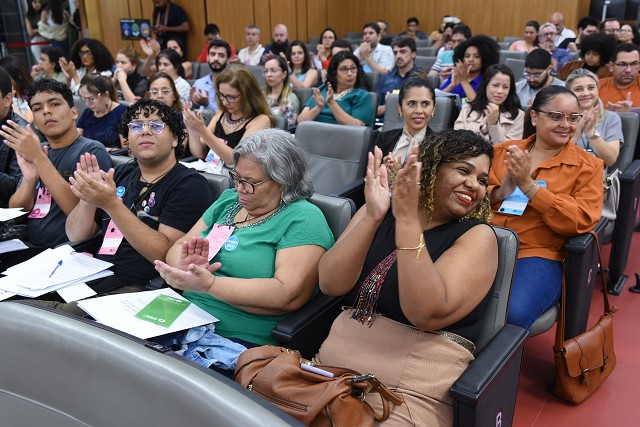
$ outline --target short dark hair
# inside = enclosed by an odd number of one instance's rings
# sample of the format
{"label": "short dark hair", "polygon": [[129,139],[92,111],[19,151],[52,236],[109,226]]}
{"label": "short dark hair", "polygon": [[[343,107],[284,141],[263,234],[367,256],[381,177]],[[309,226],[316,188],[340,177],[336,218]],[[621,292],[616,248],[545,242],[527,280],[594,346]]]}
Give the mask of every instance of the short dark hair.
{"label": "short dark hair", "polygon": [[468,39],[472,37],[472,32],[470,28],[470,27],[463,23],[458,23],[453,27],[452,34],[462,34],[464,35],[466,39]]}
{"label": "short dark hair", "polygon": [[416,52],[417,49],[415,41],[412,38],[408,37],[402,37],[397,39],[392,43],[392,47],[397,46],[401,48],[405,47],[409,47],[411,51],[412,52]]}
{"label": "short dark hair", "polygon": [[589,16],[587,16],[580,19],[577,26],[578,28],[583,30],[587,28],[589,26],[593,26],[597,28],[598,28],[598,22],[596,19]]}
{"label": "short dark hair", "polygon": [[209,52],[210,51],[212,47],[222,47],[225,49],[227,54],[227,58],[231,58],[231,48],[229,44],[229,43],[224,40],[218,39],[213,39],[209,44],[209,46],[207,52]]}
{"label": "short dark hair", "polygon": [[610,61],[613,54],[618,46],[617,40],[613,35],[600,33],[595,33],[581,38],[580,47],[580,57],[584,58],[585,54],[590,51],[594,51],[600,55],[600,66],[605,65]]}
{"label": "short dark hair", "polygon": [[525,67],[535,69],[547,69],[551,64],[551,54],[547,50],[543,49],[535,49],[528,53],[525,59]]}
{"label": "short dark hair", "polygon": [[353,51],[351,44],[348,40],[342,39],[337,39],[332,43],[331,48],[332,50],[334,47],[343,48],[347,48],[351,51]]}
{"label": "short dark hair", "polygon": [[327,80],[332,86],[335,90],[337,87],[337,74],[340,63],[350,58],[355,64],[358,70],[357,73],[356,81],[354,85],[355,88],[360,88],[362,80],[364,77],[364,72],[359,60],[354,54],[348,51],[342,51],[334,55],[331,60],[329,66],[327,70]]}
{"label": "short dark hair", "polygon": [[419,73],[415,73],[407,77],[403,83],[399,91],[398,98],[398,103],[401,104],[403,100],[406,95],[406,92],[415,87],[422,87],[426,88],[430,92],[432,99],[433,105],[436,106],[436,96],[435,91],[430,82],[425,76]]}
{"label": "short dark hair", "polygon": [[612,18],[607,18],[603,21],[600,24],[600,30],[603,31],[604,31],[605,25],[605,23],[610,22],[614,22],[614,21],[619,23],[619,20],[611,17]]}
{"label": "short dark hair", "polygon": [[210,23],[206,25],[204,29],[204,34],[205,36],[210,34],[215,35],[216,35],[220,34],[220,30],[218,26],[217,25],[213,23]]}
{"label": "short dark hair", "polygon": [[126,140],[128,140],[129,130],[128,123],[138,118],[141,113],[146,117],[152,114],[157,114],[161,119],[169,128],[178,141],[175,151],[176,159],[180,159],[184,152],[184,143],[188,135],[184,124],[182,120],[182,115],[163,103],[159,101],[147,98],[141,98],[127,108],[120,121],[118,127],[119,134]]}
{"label": "short dark hair", "polygon": [[7,71],[2,67],[0,67],[0,94],[3,98],[4,97],[10,93],[12,93],[12,90],[11,77]]}
{"label": "short dark hair", "polygon": [[380,34],[381,30],[379,26],[376,22],[368,22],[363,25],[363,31],[367,28],[371,28],[378,34]]}
{"label": "short dark hair", "polygon": [[407,19],[407,24],[414,23],[417,25],[419,25],[419,21],[418,18],[414,17],[411,17]]}
{"label": "short dark hair", "polygon": [[53,79],[43,78],[34,81],[27,86],[25,92],[25,96],[28,104],[31,108],[31,99],[36,95],[43,92],[50,93],[56,93],[62,96],[67,103],[69,107],[74,107],[73,94],[67,85]]}
{"label": "short dark hair", "polygon": [[62,72],[59,62],[59,58],[64,57],[64,52],[60,48],[53,46],[49,46],[41,48],[41,53],[46,55],[49,57],[49,61],[53,63],[55,72]]}
{"label": "short dark hair", "polygon": [[630,53],[635,51],[640,53],[640,49],[635,44],[631,43],[623,43],[617,46],[614,54],[612,55],[611,59],[612,63],[617,61],[617,57],[620,52],[628,52]]}
{"label": "short dark hair", "polygon": [[525,23],[525,28],[528,27],[532,27],[536,29],[536,31],[538,31],[540,26],[538,22],[539,21],[534,20],[530,20]]}
{"label": "short dark hair", "polygon": [[499,53],[500,48],[496,41],[489,37],[484,35],[478,35],[470,38],[456,47],[454,50],[454,62],[462,61],[464,58],[466,50],[470,47],[476,47],[481,59],[481,74],[483,74],[489,66],[499,63],[500,58]]}

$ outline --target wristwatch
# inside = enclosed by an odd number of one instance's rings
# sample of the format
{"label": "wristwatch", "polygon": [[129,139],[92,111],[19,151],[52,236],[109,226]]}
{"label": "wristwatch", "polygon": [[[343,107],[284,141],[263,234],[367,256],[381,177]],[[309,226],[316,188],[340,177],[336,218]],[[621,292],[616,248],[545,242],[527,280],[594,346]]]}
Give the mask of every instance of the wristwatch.
{"label": "wristwatch", "polygon": [[601,137],[601,136],[596,129],[591,137],[588,137],[588,140],[591,141],[592,141]]}

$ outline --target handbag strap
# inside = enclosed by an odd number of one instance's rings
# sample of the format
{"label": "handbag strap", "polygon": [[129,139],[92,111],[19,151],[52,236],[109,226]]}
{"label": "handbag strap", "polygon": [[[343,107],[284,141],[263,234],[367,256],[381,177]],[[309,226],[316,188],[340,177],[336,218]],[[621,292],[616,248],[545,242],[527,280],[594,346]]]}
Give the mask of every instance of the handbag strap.
{"label": "handbag strap", "polygon": [[[559,351],[562,349],[564,341],[566,305],[566,285],[565,276],[566,262],[563,262],[563,270],[561,290],[561,307],[556,332],[556,336],[554,348]],[[617,311],[617,308],[609,305],[608,294],[606,283],[606,273],[602,259],[598,236],[596,232],[590,231],[591,234],[595,240],[595,244],[598,254],[598,259],[600,267],[600,275],[603,294],[604,314],[609,314]]]}
{"label": "handbag strap", "polygon": [[380,415],[374,413],[375,420],[378,422],[382,422],[387,420],[390,414],[389,406],[388,402],[390,401],[396,405],[401,405],[403,401],[402,397],[398,395],[389,389],[374,375],[368,374],[355,376],[351,380],[352,388],[363,389],[363,393],[365,396],[367,392],[377,392],[381,397],[383,413]]}

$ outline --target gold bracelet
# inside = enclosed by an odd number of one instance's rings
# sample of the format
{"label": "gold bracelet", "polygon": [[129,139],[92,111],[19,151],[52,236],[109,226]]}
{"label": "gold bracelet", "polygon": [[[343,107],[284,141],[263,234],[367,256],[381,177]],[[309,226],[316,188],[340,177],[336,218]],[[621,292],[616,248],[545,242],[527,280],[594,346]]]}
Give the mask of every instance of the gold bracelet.
{"label": "gold bracelet", "polygon": [[537,187],[537,183],[534,181],[532,185],[524,192],[522,193],[528,198],[529,193],[533,190],[536,185]]}
{"label": "gold bracelet", "polygon": [[424,242],[424,237],[423,233],[420,233],[420,237],[419,239],[420,241],[418,246],[409,248],[402,248],[398,247],[397,250],[417,250],[417,254],[415,259],[418,260],[421,253],[422,248],[426,246]]}

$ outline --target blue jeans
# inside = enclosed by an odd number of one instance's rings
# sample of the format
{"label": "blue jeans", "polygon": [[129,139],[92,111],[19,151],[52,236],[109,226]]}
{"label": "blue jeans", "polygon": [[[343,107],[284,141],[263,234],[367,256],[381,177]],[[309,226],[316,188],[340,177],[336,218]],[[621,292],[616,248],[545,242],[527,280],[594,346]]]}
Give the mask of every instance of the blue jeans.
{"label": "blue jeans", "polygon": [[508,323],[523,327],[529,330],[534,321],[544,312],[558,302],[561,292],[561,285],[563,271],[561,262],[538,257],[519,258],[515,268],[508,313]]}

